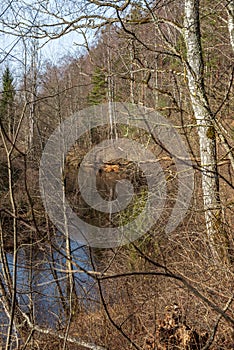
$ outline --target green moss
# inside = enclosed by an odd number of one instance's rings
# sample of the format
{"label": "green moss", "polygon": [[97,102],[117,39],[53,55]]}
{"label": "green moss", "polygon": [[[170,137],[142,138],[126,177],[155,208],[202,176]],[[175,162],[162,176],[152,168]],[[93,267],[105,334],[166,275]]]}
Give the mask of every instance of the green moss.
{"label": "green moss", "polygon": [[147,190],[145,188],[141,188],[143,189],[138,193],[134,195],[132,200],[131,202],[126,209],[118,213],[113,216],[113,222],[117,227],[126,225],[130,222],[136,219],[140,214],[144,208],[147,200],[148,194]]}
{"label": "green moss", "polygon": [[206,134],[206,136],[210,139],[215,139],[216,135],[215,130],[213,126],[209,126],[211,127],[208,127]]}

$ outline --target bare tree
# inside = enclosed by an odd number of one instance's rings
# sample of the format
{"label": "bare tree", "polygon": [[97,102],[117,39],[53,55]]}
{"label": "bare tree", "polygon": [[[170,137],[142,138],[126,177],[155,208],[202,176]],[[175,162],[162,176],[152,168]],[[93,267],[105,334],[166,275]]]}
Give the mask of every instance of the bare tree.
{"label": "bare tree", "polygon": [[219,183],[217,167],[216,135],[213,123],[213,115],[206,95],[204,83],[204,66],[202,54],[201,39],[199,16],[199,0],[187,0],[185,3],[184,36],[187,49],[187,74],[189,90],[195,117],[197,122],[199,138],[201,163],[202,181],[203,195],[207,232],[213,257],[216,262],[219,255],[225,257],[225,252],[220,255],[220,251],[225,250],[227,243],[225,236],[225,232],[223,232],[221,223],[222,217],[219,193]]}
{"label": "bare tree", "polygon": [[[0,218],[0,302],[8,320],[4,341],[7,348],[14,346],[15,339],[26,348],[34,345],[66,349],[67,343],[90,349],[153,349],[169,342],[170,332],[175,332],[174,339],[182,349],[189,345],[206,349],[215,342],[222,343],[224,338],[216,339],[217,333],[229,334],[234,322],[232,305],[233,297],[229,245],[226,230],[232,232],[233,214],[233,136],[228,124],[232,114],[231,95],[234,74],[231,65],[229,41],[233,43],[233,1],[227,1],[229,27],[223,30],[220,35],[226,35],[225,45],[215,44],[209,34],[213,24],[218,22],[218,10],[224,8],[217,1],[210,10],[198,0],[163,1],[134,3],[130,1],[111,2],[94,0],[78,1],[59,1],[10,2],[1,4],[1,25],[4,33],[20,41],[31,40],[33,47],[29,60],[30,73],[25,65],[25,74],[32,82],[25,90],[26,102],[17,95],[19,105],[23,110],[18,129],[26,129],[32,146],[36,146],[35,121],[43,145],[50,134],[66,117],[90,104],[90,92],[99,88],[102,99],[97,102],[121,100],[144,104],[159,111],[171,120],[189,145],[197,173],[196,191],[189,215],[172,235],[165,235],[164,228],[176,198],[178,173],[166,149],[162,149],[150,135],[116,125],[110,112],[111,132],[106,128],[96,130],[94,145],[103,138],[116,134],[132,137],[157,153],[157,159],[165,171],[168,192],[167,205],[160,221],[135,244],[111,250],[90,250],[92,268],[86,269],[80,266],[67,230],[61,242],[55,240],[59,233],[50,221],[42,206],[37,183],[40,152],[32,159],[17,146],[23,139],[19,133],[11,139],[2,126],[0,146],[5,165],[7,185],[1,193]],[[58,39],[73,31],[82,36],[85,49],[77,57],[67,58],[59,65],[47,64],[38,72],[37,50],[48,41]],[[60,170],[63,183],[63,203],[74,200],[74,211],[81,202],[79,190],[75,184],[80,161],[90,146],[90,136],[84,135],[65,158]],[[133,182],[142,173],[133,174],[128,162],[115,164],[114,159],[98,172],[97,181],[106,194],[115,193],[115,183],[130,171]],[[48,325],[41,325],[36,316],[38,309],[34,298],[38,295],[49,304],[51,290],[46,287],[54,286],[56,301],[63,307],[53,310],[58,332]],[[133,203],[133,210],[115,216],[117,223],[126,221],[138,213],[144,204],[145,191],[140,199]],[[181,315],[159,321],[170,301],[179,301],[185,321]],[[79,275],[89,277],[97,288],[94,295],[84,288],[79,295]],[[21,290],[18,281],[21,266],[30,272],[27,292]],[[15,159],[22,157],[25,168],[19,180],[13,179]],[[82,203],[81,210],[86,220],[101,221],[95,212]],[[41,283],[34,279],[34,272],[40,274],[40,270],[49,273]],[[202,336],[195,346],[191,336],[198,337],[205,329],[211,337]],[[18,299],[22,295],[30,300],[25,311]],[[29,252],[28,261],[19,261],[21,250]],[[6,250],[6,237],[12,233],[10,253]],[[44,319],[49,321],[49,313],[42,308]],[[199,323],[200,331],[193,333],[195,323]],[[95,74],[95,66],[99,70],[96,82],[92,78]],[[9,254],[13,254],[13,269],[9,262]],[[113,224],[113,216],[108,215],[108,223]],[[28,115],[31,126],[23,122]],[[89,40],[91,30],[97,34]],[[51,339],[58,342],[53,346]],[[230,40],[226,34],[229,28]],[[34,257],[38,252],[39,260]]]}

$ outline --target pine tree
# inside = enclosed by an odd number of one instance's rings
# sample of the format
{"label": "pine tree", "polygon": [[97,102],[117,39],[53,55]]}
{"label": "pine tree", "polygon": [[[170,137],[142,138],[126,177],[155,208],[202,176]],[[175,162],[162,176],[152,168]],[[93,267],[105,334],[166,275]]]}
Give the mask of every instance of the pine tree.
{"label": "pine tree", "polygon": [[105,77],[105,73],[98,67],[94,70],[94,73],[92,77],[92,83],[93,87],[88,97],[89,104],[92,105],[96,105],[106,101],[107,93],[107,82]]}
{"label": "pine tree", "polygon": [[4,126],[11,132],[13,131],[14,113],[14,104],[15,90],[13,82],[13,77],[10,71],[9,67],[6,67],[2,77],[2,94],[0,102],[0,118]]}
{"label": "pine tree", "polygon": [[[94,71],[91,82],[93,87],[91,91],[88,96],[88,101],[89,105],[93,106],[96,105],[103,103],[107,101],[107,83],[106,79],[105,74],[101,68],[97,67]],[[99,140],[100,135],[96,128],[91,128],[90,132],[91,142],[92,144],[96,144]]]}

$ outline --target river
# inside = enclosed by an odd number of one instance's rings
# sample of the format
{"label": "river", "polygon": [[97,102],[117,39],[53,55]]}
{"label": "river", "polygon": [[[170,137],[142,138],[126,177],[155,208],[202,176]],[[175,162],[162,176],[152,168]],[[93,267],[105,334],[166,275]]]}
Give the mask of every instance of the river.
{"label": "river", "polygon": [[[18,253],[17,276],[17,300],[24,312],[33,315],[34,321],[38,324],[47,326],[51,328],[56,328],[62,325],[65,319],[65,313],[61,301],[60,289],[65,297],[67,292],[68,280],[67,273],[62,271],[66,269],[65,248],[65,241],[62,236],[58,236],[54,244],[57,249],[53,249],[49,246],[44,245],[42,249],[21,248]],[[74,272],[75,287],[76,293],[78,297],[80,306],[89,308],[93,301],[97,296],[95,281],[84,272]],[[92,270],[89,253],[87,247],[81,246],[77,243],[71,240],[71,248],[72,260],[82,268],[86,270]],[[6,333],[6,328],[9,321],[1,307],[0,310],[0,331],[4,337]],[[13,269],[13,255],[8,252],[7,256],[8,264],[12,274]],[[0,264],[0,273],[2,277],[2,264]]]}

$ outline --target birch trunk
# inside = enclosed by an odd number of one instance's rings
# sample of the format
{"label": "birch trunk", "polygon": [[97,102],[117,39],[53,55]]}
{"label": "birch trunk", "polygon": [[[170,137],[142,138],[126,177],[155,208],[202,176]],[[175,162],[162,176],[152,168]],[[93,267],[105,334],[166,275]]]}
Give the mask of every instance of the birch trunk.
{"label": "birch trunk", "polygon": [[234,0],[230,0],[228,3],[227,7],[228,13],[228,27],[230,39],[230,42],[232,47],[233,53],[234,51]]}
{"label": "birch trunk", "polygon": [[221,226],[221,210],[219,192],[219,184],[217,168],[216,141],[216,136],[214,127],[212,114],[205,91],[203,74],[204,72],[204,66],[202,53],[199,14],[199,0],[185,0],[184,5],[185,16],[184,17],[184,37],[187,50],[187,60],[186,64],[187,78],[193,110],[197,125],[199,140],[201,164],[203,198],[205,215],[206,228],[211,252],[215,262],[227,259],[227,240]]}

